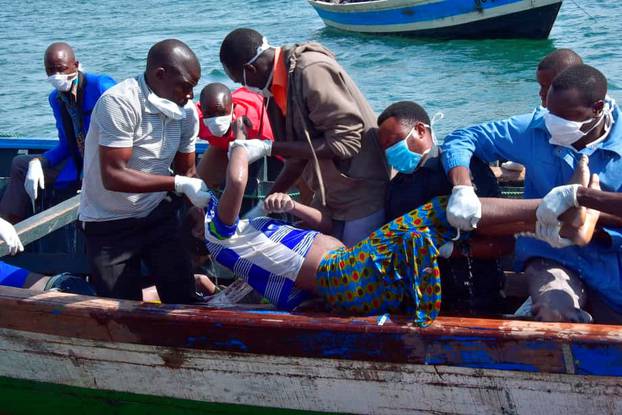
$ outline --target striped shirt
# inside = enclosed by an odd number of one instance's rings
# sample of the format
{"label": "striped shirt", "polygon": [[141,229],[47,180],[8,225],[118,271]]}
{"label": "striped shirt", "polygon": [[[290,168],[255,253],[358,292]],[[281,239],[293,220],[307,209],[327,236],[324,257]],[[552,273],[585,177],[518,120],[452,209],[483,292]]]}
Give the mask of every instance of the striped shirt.
{"label": "striped shirt", "polygon": [[190,153],[195,152],[195,142],[198,131],[198,117],[193,103],[189,101],[184,108],[186,113],[185,118],[178,120],[168,118],[150,103],[146,98],[151,92],[145,81],[144,75],[126,80],[107,90],[100,98],[94,108],[85,144],[84,174],[79,213],[80,220],[88,222],[93,221],[106,221],[147,216],[166,197],[166,192],[138,193],[129,193],[109,191],[104,188],[101,175],[99,155],[99,146],[118,148],[132,148],[132,155],[128,163],[129,168],[149,174],[171,176],[170,167],[177,152]]}
{"label": "striped shirt", "polygon": [[298,229],[283,222],[266,217],[261,217],[248,220],[238,220],[234,225],[228,226],[221,222],[217,215],[217,201],[214,197],[206,209],[205,222],[205,231],[206,245],[215,260],[241,278],[279,308],[292,309],[310,296],[306,293],[294,287],[297,276],[317,234],[316,231]]}

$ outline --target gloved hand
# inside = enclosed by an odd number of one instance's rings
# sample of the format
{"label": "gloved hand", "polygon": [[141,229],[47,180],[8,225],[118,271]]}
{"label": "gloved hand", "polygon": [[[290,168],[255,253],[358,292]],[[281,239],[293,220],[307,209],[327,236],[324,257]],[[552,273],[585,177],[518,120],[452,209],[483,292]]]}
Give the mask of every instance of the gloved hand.
{"label": "gloved hand", "polygon": [[44,179],[44,175],[40,159],[35,158],[29,162],[25,180],[24,185],[26,193],[28,194],[33,203],[33,205],[38,196],[38,189],[45,189]]}
{"label": "gloved hand", "polygon": [[453,187],[451,195],[448,202],[447,213],[448,222],[454,227],[466,231],[470,231],[477,227],[477,223],[481,218],[481,203],[474,190],[473,186],[459,185]]}
{"label": "gloved hand", "polygon": [[269,195],[268,195],[264,201],[264,210],[268,213],[286,213],[290,211],[295,207],[295,203],[288,194],[282,193],[274,193]]}
{"label": "gloved hand", "polygon": [[207,206],[211,198],[211,194],[206,185],[201,179],[178,175],[174,176],[175,184],[175,191],[178,193],[182,193],[188,197],[192,204],[200,208],[203,208]]}
{"label": "gloved hand", "polygon": [[14,255],[19,252],[23,252],[24,248],[18,235],[13,225],[5,220],[0,218],[0,237],[7,245],[9,250],[9,254]]}
{"label": "gloved hand", "polygon": [[559,223],[558,217],[567,210],[573,206],[578,207],[577,194],[578,184],[573,184],[571,185],[565,185],[553,188],[542,200],[536,211],[537,220],[542,223],[551,225]]}
{"label": "gloved hand", "polygon": [[229,144],[228,157],[230,160],[232,150],[236,147],[243,147],[247,151],[248,157],[248,163],[250,164],[266,156],[271,156],[272,142],[273,141],[267,140],[251,139],[253,140],[234,140]]}
{"label": "gloved hand", "polygon": [[560,237],[561,224],[558,222],[555,224],[548,224],[538,221],[536,223],[536,238],[546,242],[550,245],[555,248],[564,248],[573,245],[573,241]]}

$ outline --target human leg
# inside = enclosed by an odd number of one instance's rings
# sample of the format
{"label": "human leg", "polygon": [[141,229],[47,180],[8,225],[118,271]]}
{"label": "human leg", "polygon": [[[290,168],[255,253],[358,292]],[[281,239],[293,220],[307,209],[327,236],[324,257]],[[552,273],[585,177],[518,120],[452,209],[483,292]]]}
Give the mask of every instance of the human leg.
{"label": "human leg", "polygon": [[141,254],[143,259],[155,281],[159,297],[163,303],[191,303],[197,301],[194,276],[193,274],[190,254],[182,240],[180,232],[180,226],[177,216],[178,200],[168,200],[166,199],[147,217],[142,220],[141,231],[143,233],[144,243]]}
{"label": "human leg", "polygon": [[143,242],[143,236],[137,219],[127,219],[125,220],[98,222],[82,222],[82,227],[84,231],[88,259],[91,270],[91,281],[98,295],[106,297],[136,300],[142,299],[142,282],[140,253]]}
{"label": "human leg", "polygon": [[585,288],[577,272],[571,270],[552,260],[540,258],[534,258],[526,265],[525,274],[527,278],[529,291],[532,301],[532,313],[538,321],[587,323],[592,322],[592,317],[582,309],[586,303],[587,296]]}
{"label": "human leg", "polygon": [[[32,202],[25,190],[24,183],[30,161],[37,157],[36,155],[18,155],[13,160],[11,165],[9,181],[0,202],[0,216],[14,224],[19,222],[33,214]],[[60,171],[64,165],[63,163],[52,168],[46,167],[46,163],[42,162],[46,188],[53,186]]]}

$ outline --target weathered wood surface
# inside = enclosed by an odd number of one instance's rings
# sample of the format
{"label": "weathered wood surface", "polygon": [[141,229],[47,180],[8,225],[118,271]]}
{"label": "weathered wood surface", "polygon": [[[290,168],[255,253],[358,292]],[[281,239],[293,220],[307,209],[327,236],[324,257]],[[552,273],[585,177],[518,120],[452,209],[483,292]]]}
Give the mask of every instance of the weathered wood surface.
{"label": "weathered wood surface", "polygon": [[567,324],[468,318],[440,318],[428,328],[422,329],[408,325],[403,317],[394,316],[384,326],[378,326],[375,317],[349,318],[319,314],[294,314],[261,310],[212,309],[200,306],[162,305],[81,296],[50,292],[43,293],[0,286],[0,328],[106,342],[112,342],[294,357],[325,358],[392,363],[424,364],[534,372],[616,376],[622,376],[622,330],[619,326]]}
{"label": "weathered wood surface", "polygon": [[[103,342],[0,329],[0,376],[35,380],[103,390],[113,390],[198,401],[343,413],[372,414],[542,414],[622,414],[622,385],[619,378],[518,372],[441,366],[310,358],[280,356]],[[264,338],[273,336],[279,341],[278,333],[264,332]]]}
{"label": "weathered wood surface", "polygon": [[[15,225],[15,228],[23,244],[26,245],[76,220],[78,216],[78,212],[80,195],[77,195],[51,208],[37,214]],[[4,256],[8,254],[8,249],[4,241],[0,240],[0,257]]]}

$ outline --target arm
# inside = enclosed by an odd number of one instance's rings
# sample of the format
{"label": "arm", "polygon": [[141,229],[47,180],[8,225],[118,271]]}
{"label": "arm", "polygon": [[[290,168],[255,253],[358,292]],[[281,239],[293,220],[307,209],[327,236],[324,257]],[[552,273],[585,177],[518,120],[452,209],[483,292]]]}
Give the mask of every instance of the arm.
{"label": "arm", "polygon": [[533,116],[530,114],[514,117],[507,120],[486,123],[454,131],[446,137],[442,147],[442,161],[450,182],[454,185],[471,185],[469,170],[470,160],[473,154],[488,163],[502,158],[525,164],[532,158],[532,147],[526,135]]}
{"label": "arm", "polygon": [[48,100],[53,112],[58,133],[59,142],[55,147],[42,154],[42,161],[44,161],[48,167],[54,167],[70,156],[69,148],[67,142],[67,140],[62,122],[62,118],[57,103],[54,102],[57,96],[55,93],[51,93]]}
{"label": "arm", "polygon": [[264,211],[270,213],[289,213],[301,219],[308,228],[315,229],[324,233],[332,232],[333,222],[330,216],[319,210],[295,201],[286,193],[272,193],[265,199],[263,207]]}
{"label": "arm", "polygon": [[618,220],[616,226],[622,226],[622,199],[622,193],[602,191],[581,186],[577,190],[577,201],[579,205],[590,208],[609,214],[609,219],[614,220],[611,216]]}
{"label": "arm", "polygon": [[231,151],[226,177],[226,185],[218,204],[217,213],[219,220],[224,224],[228,226],[232,226],[236,224],[238,220],[245,189],[248,179],[248,159],[246,150],[241,147],[233,147]]}
{"label": "arm", "polygon": [[107,190],[120,192],[137,193],[142,193],[166,191],[175,191],[174,176],[163,176],[150,174],[129,168],[128,163],[132,155],[132,147],[121,148],[117,147],[108,147],[101,145],[99,147],[100,165],[103,185]]}

